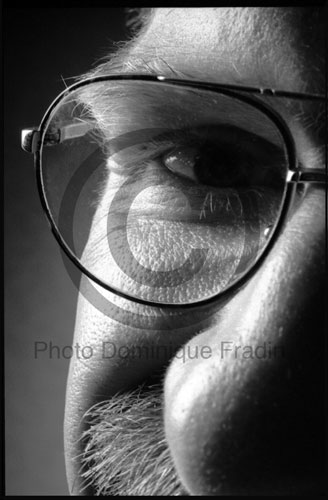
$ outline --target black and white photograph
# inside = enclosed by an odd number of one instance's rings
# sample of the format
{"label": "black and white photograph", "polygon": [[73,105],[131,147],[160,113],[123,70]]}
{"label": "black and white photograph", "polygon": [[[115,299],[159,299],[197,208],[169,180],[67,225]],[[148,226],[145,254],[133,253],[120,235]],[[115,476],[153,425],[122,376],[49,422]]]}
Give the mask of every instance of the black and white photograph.
{"label": "black and white photograph", "polygon": [[325,496],[326,441],[325,436],[327,342],[327,129],[326,8],[323,2],[293,5],[139,7],[63,5],[5,4],[3,9],[4,237],[4,492],[6,496]]}

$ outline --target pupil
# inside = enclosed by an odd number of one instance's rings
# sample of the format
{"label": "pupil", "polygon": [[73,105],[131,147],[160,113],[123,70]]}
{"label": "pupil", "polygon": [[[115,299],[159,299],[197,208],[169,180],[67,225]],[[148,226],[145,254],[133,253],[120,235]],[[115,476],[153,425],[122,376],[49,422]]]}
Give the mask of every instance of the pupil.
{"label": "pupil", "polygon": [[213,186],[230,186],[236,178],[236,157],[233,156],[229,150],[223,148],[213,147],[207,147],[201,149],[200,153],[197,155],[195,160],[194,171],[198,179],[201,183]]}

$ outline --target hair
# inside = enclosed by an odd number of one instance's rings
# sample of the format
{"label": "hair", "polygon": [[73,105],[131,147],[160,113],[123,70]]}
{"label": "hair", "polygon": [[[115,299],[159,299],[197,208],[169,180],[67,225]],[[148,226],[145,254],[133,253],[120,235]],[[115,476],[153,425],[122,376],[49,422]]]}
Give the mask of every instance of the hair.
{"label": "hair", "polygon": [[185,492],[178,478],[168,447],[165,436],[163,423],[162,384],[143,386],[134,391],[114,396],[110,401],[103,402],[91,408],[84,417],[88,424],[88,429],[81,438],[86,444],[82,462],[82,476],[85,482],[85,487],[92,487],[96,495],[107,496],[125,495],[132,496],[183,496]]}
{"label": "hair", "polygon": [[129,31],[131,36],[136,36],[148,23],[151,17],[151,14],[153,10],[152,8],[125,8],[126,21],[126,25]]}

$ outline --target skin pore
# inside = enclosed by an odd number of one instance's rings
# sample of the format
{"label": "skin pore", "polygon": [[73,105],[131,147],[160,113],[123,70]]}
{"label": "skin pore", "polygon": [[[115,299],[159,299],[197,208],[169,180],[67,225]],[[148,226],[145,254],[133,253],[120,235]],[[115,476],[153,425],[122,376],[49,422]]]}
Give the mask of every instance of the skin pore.
{"label": "skin pore", "polygon": [[[109,310],[98,311],[80,292],[73,343],[94,347],[91,359],[72,359],[67,387],[65,419],[65,449],[69,487],[72,494],[94,493],[140,495],[269,494],[319,494],[321,490],[322,381],[323,285],[325,218],[324,213],[325,193],[323,187],[313,186],[300,191],[287,224],[260,268],[240,290],[223,302],[188,312],[188,326],[183,327],[163,309],[157,310],[131,302],[102,290],[102,295],[121,307],[121,314],[113,318]],[[264,8],[155,9],[135,40],[93,73],[154,73],[177,77],[295,91],[318,92],[322,83],[320,64],[314,44],[314,35],[309,28],[306,41],[302,30],[308,9]],[[273,99],[270,103],[285,118],[294,136],[298,156],[307,168],[324,168],[318,124],[313,122],[313,116],[319,116],[314,104],[301,105]],[[172,355],[187,345],[192,353],[199,346],[208,346],[214,352],[219,344],[227,341],[237,345],[257,345],[265,342],[281,346],[284,354],[270,359],[246,359],[229,351],[225,356],[199,357],[189,355],[185,359]],[[171,346],[159,356],[116,357],[104,358],[101,348],[104,342],[127,347]],[[143,315],[147,326],[142,329],[124,320],[125,311]],[[81,290],[87,286],[87,280],[82,278]],[[83,488],[92,480],[92,489]]]}

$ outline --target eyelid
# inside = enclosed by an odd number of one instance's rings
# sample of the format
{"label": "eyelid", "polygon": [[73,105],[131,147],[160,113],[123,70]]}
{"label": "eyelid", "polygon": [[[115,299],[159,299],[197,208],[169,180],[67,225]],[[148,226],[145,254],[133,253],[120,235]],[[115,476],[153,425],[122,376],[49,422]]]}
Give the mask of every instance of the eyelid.
{"label": "eyelid", "polygon": [[119,173],[132,171],[150,161],[160,156],[178,145],[187,144],[187,138],[190,134],[190,130],[172,129],[152,137],[150,136],[148,142],[144,141],[138,144],[129,145],[128,142],[126,147],[121,149],[113,154],[109,150],[109,154],[107,164],[109,170]]}
{"label": "eyelid", "polygon": [[128,147],[121,151],[110,156],[107,161],[107,166],[109,171],[127,174],[132,173],[150,161],[156,158],[174,146],[174,143],[170,142],[161,142],[157,144],[153,141],[145,147],[141,144]]}
{"label": "eyelid", "polygon": [[[228,125],[208,125],[204,124],[203,126],[181,129],[171,129],[149,138],[149,141],[144,141],[139,144],[128,145],[112,155],[108,158],[107,165],[108,169],[119,174],[129,175],[133,175],[137,169],[144,167],[148,162],[164,156],[167,153],[171,153],[179,148],[184,148],[184,153],[194,154],[195,144],[197,144],[197,148],[208,142],[214,143],[220,139],[222,145],[241,145],[243,142],[247,144],[249,153],[252,153],[252,147],[256,148],[256,154],[274,155],[277,151],[277,146],[260,136],[256,136],[253,133],[243,129]],[[170,169],[175,174],[176,170]]]}

